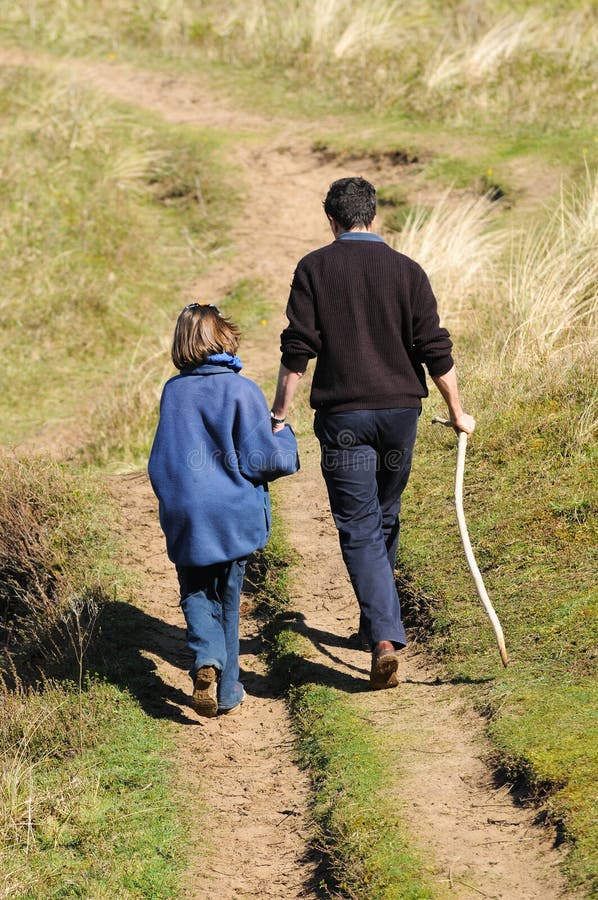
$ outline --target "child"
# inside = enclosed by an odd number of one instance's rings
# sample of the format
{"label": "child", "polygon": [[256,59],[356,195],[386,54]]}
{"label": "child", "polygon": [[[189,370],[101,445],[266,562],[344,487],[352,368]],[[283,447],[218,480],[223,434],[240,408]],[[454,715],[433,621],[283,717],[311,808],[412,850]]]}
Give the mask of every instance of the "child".
{"label": "child", "polygon": [[296,440],[289,425],[273,435],[270,413],[264,396],[256,384],[238,373],[242,365],[236,354],[240,331],[213,306],[191,303],[183,309],[176,324],[172,350],[173,363],[180,373],[165,384],[160,405],[160,417],[149,460],[149,478],[159,501],[160,522],[165,535],[168,554],[176,566],[180,586],[181,604],[186,619],[188,644],[193,655],[193,706],[198,714],[209,717],[236,709],[244,700],[244,691],[239,679],[239,607],[246,557],[267,543],[270,527],[270,507],[267,482],[299,470]]}

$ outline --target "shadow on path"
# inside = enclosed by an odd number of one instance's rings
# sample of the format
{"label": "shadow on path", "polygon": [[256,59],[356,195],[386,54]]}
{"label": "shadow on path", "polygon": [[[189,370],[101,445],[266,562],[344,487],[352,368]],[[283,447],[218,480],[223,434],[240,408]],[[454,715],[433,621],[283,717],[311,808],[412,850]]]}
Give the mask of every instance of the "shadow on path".
{"label": "shadow on path", "polygon": [[87,657],[87,668],[109,681],[130,692],[139,702],[145,712],[155,718],[167,718],[182,724],[198,725],[197,719],[186,716],[179,707],[190,708],[190,697],[178,688],[164,681],[158,673],[155,662],[145,654],[156,655],[171,665],[182,670],[189,669],[191,659],[186,645],[184,628],[171,625],[146,613],[132,604],[121,601],[113,601],[105,604],[100,615],[98,632]]}
{"label": "shadow on path", "polygon": [[[128,691],[139,701],[145,712],[155,718],[166,718],[181,724],[196,725],[201,724],[194,714],[188,715],[184,711],[190,709],[191,679],[188,679],[188,692],[163,680],[152,657],[157,656],[171,666],[186,673],[191,669],[192,658],[186,643],[185,627],[170,624],[145,612],[131,603],[116,600],[106,603],[102,608],[93,644],[86,657],[86,669]],[[356,669],[357,678],[319,663],[306,659],[300,662],[302,681],[331,686],[354,694],[367,689],[367,669]],[[278,665],[275,677],[243,667],[240,676],[248,695],[279,700],[285,693],[284,659]],[[327,633],[309,629],[299,621],[297,630],[307,637],[333,661],[346,665],[323,646],[322,641],[329,642]],[[264,649],[261,635],[240,638],[240,658],[260,655]],[[294,656],[292,664],[296,673],[297,660]]]}

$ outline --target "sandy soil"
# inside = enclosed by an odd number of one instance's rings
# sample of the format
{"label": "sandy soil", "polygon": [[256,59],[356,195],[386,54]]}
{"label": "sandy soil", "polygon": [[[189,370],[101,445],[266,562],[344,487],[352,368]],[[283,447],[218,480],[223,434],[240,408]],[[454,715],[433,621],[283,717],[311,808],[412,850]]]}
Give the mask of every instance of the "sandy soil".
{"label": "sandy soil", "polygon": [[157,504],[146,476],[111,476],[109,485],[122,510],[125,527],[141,537],[130,549],[130,562],[140,574],[143,586],[136,603],[146,615],[146,635],[139,641],[156,670],[143,705],[155,715],[169,717],[173,722],[178,750],[175,760],[183,803],[196,802],[196,834],[199,851],[191,855],[192,863],[185,880],[185,897],[200,900],[259,897],[318,897],[312,885],[317,873],[317,859],[310,849],[310,833],[307,813],[309,785],[306,775],[294,763],[292,733],[284,700],[272,692],[260,654],[260,638],[256,621],[249,613],[250,600],[246,597],[241,625],[241,675],[248,696],[239,713],[208,719],[198,717],[189,706],[191,683],[189,675],[190,657],[185,643],[184,620],[178,605],[178,587],[175,572],[165,555],[163,538],[157,522]]}
{"label": "sandy soil", "polygon": [[[367,689],[368,656],[349,648],[346,638],[354,630],[358,611],[343,567],[327,506],[313,439],[302,441],[302,473],[280,485],[279,495],[288,538],[299,554],[293,582],[293,604],[304,616],[304,632],[313,644],[314,677],[347,692],[367,720],[384,729],[393,750],[396,782],[389,787],[420,846],[427,852],[439,881],[456,897],[482,896],[519,900],[568,896],[557,868],[561,858],[551,829],[534,826],[535,812],[516,805],[508,785],[498,786],[486,761],[491,755],[482,720],[472,712],[458,686],[443,682],[420,651],[405,653],[405,683],[396,690],[372,693]],[[134,522],[143,540],[131,546],[131,562],[144,576],[139,602],[152,624],[146,641],[161,689],[161,716],[166,706],[176,732],[179,768],[198,797],[197,846],[210,845],[208,857],[197,856],[187,876],[187,898],[316,897],[317,861],[311,854],[307,779],[294,763],[291,731],[284,701],[273,693],[259,656],[259,634],[250,615],[243,618],[242,662],[248,698],[239,716],[200,721],[188,707],[188,664],[173,572],[164,552],[155,503],[145,477],[121,477],[110,480],[126,521]],[[260,276],[279,309],[260,335],[243,345],[247,374],[259,381],[273,374],[277,365],[277,336],[283,321],[284,303],[295,262],[304,253],[330,239],[320,205],[328,183],[348,170],[311,152],[310,128],[307,123],[267,122],[252,114],[234,109],[224,96],[214,97],[200,81],[145,72],[119,64],[72,61],[58,63],[47,58],[41,61],[114,97],[154,111],[169,121],[246,131],[252,140],[238,143],[229,160],[246,188],[246,213],[230,235],[236,256],[216,265],[194,286],[193,294],[205,300],[219,298],[240,277]],[[403,179],[415,195],[419,185],[414,167],[364,159],[352,162],[350,174],[361,174],[376,182]],[[0,54],[3,63],[40,63],[39,59],[16,52]]]}
{"label": "sandy soil", "polygon": [[445,680],[422,650],[414,645],[405,652],[401,672],[404,682],[395,690],[372,692],[368,690],[369,654],[353,649],[348,639],[358,626],[357,604],[344,568],[322,484],[316,440],[302,441],[302,471],[279,485],[282,518],[288,517],[288,535],[300,558],[293,571],[293,606],[304,614],[301,632],[312,642],[312,677],[352,695],[352,701],[368,723],[383,730],[388,741],[391,770],[396,774],[387,791],[397,799],[398,816],[406,822],[417,844],[426,852],[439,883],[449,888],[453,897],[478,895],[506,900],[527,900],[569,896],[558,868],[561,857],[552,828],[535,826],[536,809],[519,805],[513,796],[512,786],[497,779],[489,763],[491,748],[485,735],[484,720],[471,709],[461,688]]}

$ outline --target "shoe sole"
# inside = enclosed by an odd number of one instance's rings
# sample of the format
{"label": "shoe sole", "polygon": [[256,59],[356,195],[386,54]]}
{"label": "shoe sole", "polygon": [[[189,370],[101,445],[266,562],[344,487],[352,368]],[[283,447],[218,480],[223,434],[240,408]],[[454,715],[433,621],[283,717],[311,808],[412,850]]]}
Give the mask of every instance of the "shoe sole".
{"label": "shoe sole", "polygon": [[212,666],[206,666],[199,669],[196,674],[192,699],[192,707],[198,715],[205,717],[215,717],[218,711],[217,690],[217,676],[216,669]]}
{"label": "shoe sole", "polygon": [[397,653],[388,653],[373,661],[370,676],[370,683],[373,690],[378,690],[395,687],[399,684],[398,670],[399,664],[399,658]]}

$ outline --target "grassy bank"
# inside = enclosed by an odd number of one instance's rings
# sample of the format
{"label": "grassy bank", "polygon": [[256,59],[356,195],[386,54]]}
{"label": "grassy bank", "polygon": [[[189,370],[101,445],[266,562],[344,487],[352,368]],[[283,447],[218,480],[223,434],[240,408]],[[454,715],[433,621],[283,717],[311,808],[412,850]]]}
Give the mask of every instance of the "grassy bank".
{"label": "grassy bank", "polygon": [[[0,138],[0,260],[3,268],[2,349],[6,375],[0,404],[2,444],[74,452],[100,464],[142,462],[155,415],[161,379],[172,370],[162,335],[170,330],[183,290],[223,247],[225,218],[236,200],[226,188],[216,154],[222,143],[213,134],[163,126],[149,115],[112,103],[62,77],[6,67],[0,75],[0,106],[6,126]],[[42,455],[13,456],[6,451],[0,469],[0,633],[2,637],[0,723],[0,893],[7,896],[179,897],[179,871],[184,865],[186,820],[172,771],[173,738],[166,724],[145,711],[138,686],[148,681],[147,663],[137,645],[139,625],[118,537],[118,515],[98,476],[77,462],[58,464]]]}
{"label": "grassy bank", "polygon": [[[594,880],[597,843],[595,798],[592,789],[598,764],[595,710],[597,701],[595,648],[598,635],[594,587],[596,529],[592,519],[596,504],[590,473],[592,466],[588,457],[546,454],[542,422],[554,415],[555,401],[536,399],[532,406],[524,402],[510,412],[508,435],[500,434],[507,423],[499,413],[481,413],[476,435],[470,442],[466,475],[466,508],[476,555],[488,590],[503,624],[511,661],[509,669],[502,671],[492,633],[468,573],[458,538],[451,500],[455,458],[455,441],[425,424],[420,431],[419,450],[404,506],[402,568],[411,574],[425,593],[438,599],[427,611],[431,645],[453,677],[465,681],[491,678],[483,687],[474,689],[477,703],[489,713],[489,728],[498,748],[497,758],[513,778],[522,778],[538,796],[550,793],[549,813],[562,824],[574,847],[568,865],[574,881]],[[470,388],[472,409],[477,394]]]}
{"label": "grassy bank", "polygon": [[[476,251],[484,242],[467,238],[463,249],[453,243],[450,256],[459,266],[459,286],[443,256],[432,215],[414,231],[408,227],[396,243],[426,264],[426,248],[436,247],[435,262],[446,278],[431,276],[456,338],[457,357],[466,405],[477,415],[478,427],[470,441],[465,500],[475,553],[505,630],[512,663],[507,672],[501,670],[492,635],[467,570],[457,534],[452,503],[455,456],[455,437],[423,421],[412,478],[404,504],[401,564],[425,594],[439,598],[423,610],[432,646],[452,676],[464,681],[492,678],[475,691],[477,702],[487,710],[500,761],[514,777],[522,777],[536,795],[550,794],[550,814],[561,823],[573,849],[567,866],[573,881],[589,887],[597,877],[596,807],[591,787],[598,762],[595,724],[597,623],[594,586],[597,494],[592,476],[595,465],[596,404],[595,381],[596,264],[590,248],[596,228],[596,182],[591,180],[562,201],[530,235],[510,235],[510,250],[486,255],[482,270],[476,270]],[[472,291],[462,280],[470,265],[475,274]],[[441,411],[440,398],[432,396],[427,409]],[[486,235],[500,234],[490,221]],[[468,211],[461,207],[461,229]]]}
{"label": "grassy bank", "polygon": [[[172,739],[166,725],[147,716],[122,679],[114,650],[123,634],[124,620],[106,615],[117,598],[129,599],[131,585],[122,568],[121,551],[108,524],[117,514],[97,479],[41,458],[20,460],[4,457],[0,479],[0,549],[2,654],[0,661],[0,890],[4,896],[169,897],[179,896],[178,875],[184,853],[183,812],[178,808],[171,766]],[[140,666],[141,660],[130,659],[129,666]]]}
{"label": "grassy bank", "polygon": [[[74,682],[47,683],[42,689],[2,693],[2,714],[0,718],[0,740],[2,744],[0,811],[0,886],[3,896],[39,898],[62,896],[99,897],[179,897],[178,870],[182,869],[185,843],[180,813],[173,802],[172,772],[168,759],[172,752],[171,739],[166,728],[148,718],[129,694],[100,681],[88,680],[80,695]],[[83,746],[80,742],[80,724],[84,732]]]}
{"label": "grassy bank", "polygon": [[225,212],[233,201],[226,189],[214,155],[218,144],[213,135],[164,127],[151,117],[111,103],[61,77],[48,76],[23,69],[4,69],[0,76],[0,111],[9,124],[0,137],[1,203],[4,226],[0,234],[0,255],[4,276],[2,351],[7,374],[0,404],[1,420],[0,439],[5,443],[19,442],[45,427],[66,423],[84,432],[80,439],[93,443],[95,456],[106,460],[110,447],[135,459],[147,409],[154,408],[161,373],[169,370],[167,348],[160,342],[180,302],[180,291],[223,245]]}

